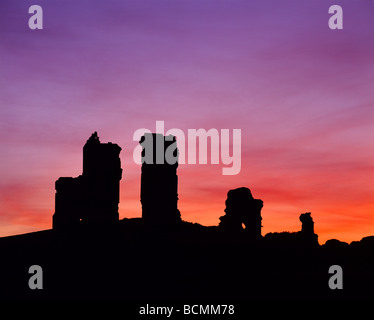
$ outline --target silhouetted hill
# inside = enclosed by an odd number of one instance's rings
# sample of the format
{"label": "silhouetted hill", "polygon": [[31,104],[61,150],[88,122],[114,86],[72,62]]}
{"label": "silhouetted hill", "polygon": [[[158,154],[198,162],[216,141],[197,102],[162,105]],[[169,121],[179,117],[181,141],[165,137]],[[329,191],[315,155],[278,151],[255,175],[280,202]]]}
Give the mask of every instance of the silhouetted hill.
{"label": "silhouetted hill", "polygon": [[[4,280],[0,289],[0,298],[5,299],[25,298],[30,299],[124,299],[128,300],[163,299],[177,300],[186,299],[227,299],[231,300],[276,299],[308,299],[373,298],[373,237],[368,237],[349,245],[328,241],[325,245],[313,247],[291,244],[295,235],[289,233],[268,235],[255,241],[245,236],[245,232],[237,233],[223,232],[219,227],[205,227],[198,224],[183,222],[174,225],[154,227],[140,219],[124,219],[114,225],[101,228],[83,225],[68,232],[49,230],[0,239],[1,271]],[[344,273],[344,290],[332,290],[328,288],[329,267],[336,264],[342,266]],[[28,268],[35,263],[43,268],[43,290],[30,290],[28,286]]]}

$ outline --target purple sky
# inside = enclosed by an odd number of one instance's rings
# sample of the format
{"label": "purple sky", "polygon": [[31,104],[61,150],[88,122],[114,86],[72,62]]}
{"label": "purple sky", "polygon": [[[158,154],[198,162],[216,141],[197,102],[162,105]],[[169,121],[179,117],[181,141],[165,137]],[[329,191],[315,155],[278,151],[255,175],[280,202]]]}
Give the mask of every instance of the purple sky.
{"label": "purple sky", "polygon": [[[243,186],[251,188],[254,196],[264,200],[263,218],[264,232],[288,230],[295,231],[301,227],[297,217],[303,212],[311,210],[322,242],[333,237],[348,241],[355,240],[374,232],[374,1],[363,0],[347,1],[309,0],[288,1],[280,0],[245,1],[227,0],[72,1],[40,0],[36,3],[20,0],[0,0],[0,185],[0,236],[36,230],[50,227],[54,206],[54,181],[61,176],[78,176],[82,169],[82,147],[93,131],[97,130],[102,142],[113,141],[123,148],[121,155],[124,172],[121,188],[120,217],[140,216],[139,188],[140,168],[132,162],[132,152],[136,145],[132,140],[134,130],[141,128],[155,129],[155,120],[164,120],[166,128],[242,129],[242,172],[236,176],[221,176],[221,165],[180,166],[180,210],[184,219],[205,224],[218,224],[228,189]],[[44,29],[31,31],[28,27],[28,9],[31,4],[41,5],[44,11]],[[344,12],[344,30],[328,29],[328,7],[334,4],[342,5]]]}

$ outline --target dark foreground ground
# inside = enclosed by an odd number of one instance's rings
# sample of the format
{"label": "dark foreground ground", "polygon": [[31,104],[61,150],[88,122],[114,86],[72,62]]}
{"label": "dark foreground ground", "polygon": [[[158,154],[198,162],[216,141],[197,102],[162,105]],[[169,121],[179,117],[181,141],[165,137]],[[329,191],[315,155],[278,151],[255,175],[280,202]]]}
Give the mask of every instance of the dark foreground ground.
{"label": "dark foreground ground", "polygon": [[[237,301],[279,299],[374,299],[374,237],[369,237],[349,245],[331,240],[326,245],[309,247],[299,243],[287,234],[265,238],[255,241],[246,238],[245,233],[233,234],[224,233],[215,227],[203,227],[197,224],[183,223],[172,228],[157,228],[143,225],[140,219],[121,220],[116,226],[98,228],[86,227],[66,232],[58,232],[50,230],[0,239],[1,273],[0,299],[119,299],[129,301],[201,301]],[[40,265],[43,270],[43,290],[31,290],[27,284],[31,276],[28,272],[30,265]],[[328,272],[330,265],[340,265],[343,270],[343,290],[331,290],[327,284],[331,276]]]}

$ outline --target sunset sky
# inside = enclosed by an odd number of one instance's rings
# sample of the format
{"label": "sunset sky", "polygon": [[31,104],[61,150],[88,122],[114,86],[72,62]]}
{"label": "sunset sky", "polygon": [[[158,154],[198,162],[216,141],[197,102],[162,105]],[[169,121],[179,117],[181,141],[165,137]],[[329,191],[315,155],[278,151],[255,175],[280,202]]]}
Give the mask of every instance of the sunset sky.
{"label": "sunset sky", "polygon": [[[301,230],[299,214],[311,211],[321,244],[332,237],[349,242],[374,233],[374,1],[364,0],[267,0],[255,1],[241,0],[36,0],[0,0],[0,237],[51,228],[54,209],[54,181],[61,176],[77,176],[82,173],[82,147],[92,133],[97,131],[101,141],[117,143],[122,147],[121,157],[123,172],[121,187],[120,218],[141,217],[140,192],[140,166],[134,163],[132,156],[137,143],[133,141],[133,133],[140,128],[155,130],[156,119],[165,121],[165,129],[242,129],[242,166],[240,174],[233,176],[222,176],[222,165],[180,165],[178,170],[179,180],[179,207],[183,220],[216,226],[224,213],[226,194],[229,189],[245,186],[250,188],[254,197],[265,201],[262,212],[263,233]],[[44,30],[30,30],[28,26],[28,8],[32,3],[42,6],[44,13]],[[344,30],[330,30],[328,26],[328,8],[335,3],[341,5],[344,11]]]}

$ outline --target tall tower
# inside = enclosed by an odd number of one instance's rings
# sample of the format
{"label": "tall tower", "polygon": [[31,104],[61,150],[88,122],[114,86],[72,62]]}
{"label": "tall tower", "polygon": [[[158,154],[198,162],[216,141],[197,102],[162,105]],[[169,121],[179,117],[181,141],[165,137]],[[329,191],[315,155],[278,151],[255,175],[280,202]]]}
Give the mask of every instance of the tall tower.
{"label": "tall tower", "polygon": [[108,143],[106,144],[100,142],[96,132],[94,132],[83,147],[83,174],[75,178],[69,177],[61,177],[56,181],[55,210],[53,217],[53,229],[64,229],[79,225],[82,222],[94,224],[116,221],[118,220],[118,208],[120,188],[120,182],[122,175],[121,163],[119,156],[121,149],[117,144]]}
{"label": "tall tower", "polygon": [[83,193],[83,200],[85,204],[83,215],[85,220],[94,222],[117,221],[119,216],[118,212],[118,208],[120,192],[120,182],[122,175],[121,163],[119,156],[121,149],[117,144],[105,143],[100,142],[96,132],[94,132],[83,147],[83,175],[85,186]]}
{"label": "tall tower", "polygon": [[177,207],[178,195],[178,178],[177,174],[178,160],[178,152],[176,138],[171,135],[166,137],[161,134],[149,133],[145,133],[140,142],[143,148],[142,155],[141,184],[141,192],[142,218],[147,222],[154,224],[171,224],[181,221],[180,213]]}

